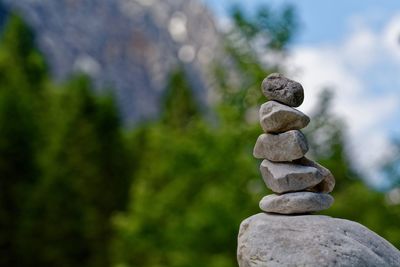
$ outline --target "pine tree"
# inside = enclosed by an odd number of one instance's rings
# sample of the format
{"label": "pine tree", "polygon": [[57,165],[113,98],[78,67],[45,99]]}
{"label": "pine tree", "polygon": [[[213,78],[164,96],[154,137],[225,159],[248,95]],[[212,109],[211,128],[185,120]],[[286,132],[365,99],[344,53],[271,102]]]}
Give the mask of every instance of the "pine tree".
{"label": "pine tree", "polygon": [[43,162],[43,178],[36,187],[31,204],[28,208],[24,220],[25,251],[32,252],[25,255],[25,264],[31,266],[109,266],[109,241],[112,236],[110,217],[114,212],[124,209],[128,192],[131,166],[123,141],[118,115],[112,98],[96,98],[90,89],[89,82],[83,78],[79,78],[69,83],[65,91],[59,91],[52,110],[53,129],[50,133],[51,140]]}
{"label": "pine tree", "polygon": [[45,81],[45,67],[43,59],[34,46],[34,35],[18,16],[10,16],[0,41],[0,266],[19,266],[19,255],[17,245],[19,224],[23,207],[29,199],[31,187],[38,177],[37,152],[39,148],[39,127],[36,119],[41,114],[39,110],[39,96],[42,92]]}
{"label": "pine tree", "polygon": [[191,87],[188,81],[182,68],[179,68],[171,73],[165,92],[163,99],[163,113],[162,120],[164,124],[169,126],[173,129],[183,129],[189,125],[193,121],[200,118],[200,108],[195,98],[192,96],[193,92]]}
{"label": "pine tree", "polygon": [[43,57],[36,48],[35,43],[35,35],[19,16],[11,15],[8,21],[3,35],[1,39],[0,48],[0,61],[3,63],[0,67],[0,73],[3,73],[0,77],[0,86],[13,87],[12,90],[25,90],[30,92],[33,94],[38,94],[43,83],[46,82],[47,72],[47,68]]}

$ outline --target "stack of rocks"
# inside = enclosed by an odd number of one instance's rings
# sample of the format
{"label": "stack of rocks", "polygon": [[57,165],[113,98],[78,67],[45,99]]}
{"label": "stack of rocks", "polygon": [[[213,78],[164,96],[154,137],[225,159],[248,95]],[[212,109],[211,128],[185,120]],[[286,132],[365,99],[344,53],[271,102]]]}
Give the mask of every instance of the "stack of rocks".
{"label": "stack of rocks", "polygon": [[300,84],[286,78],[279,74],[272,74],[265,79],[262,86],[263,92],[270,101],[262,105],[260,112],[260,122],[265,133],[258,138],[254,151],[254,157],[264,159],[260,167],[264,181],[275,194],[264,197],[259,204],[264,212],[256,214],[242,221],[238,235],[237,258],[239,267],[292,266],[372,266],[393,266],[400,267],[400,252],[387,241],[362,225],[348,220],[319,215],[307,214],[329,208],[334,199],[328,194],[334,189],[335,181],[330,171],[316,163],[304,157],[308,149],[307,140],[299,130],[306,127],[310,121],[308,117],[294,108],[302,104],[304,96],[303,88]]}
{"label": "stack of rocks", "polygon": [[275,73],[268,76],[262,83],[262,92],[270,100],[262,105],[260,111],[260,124],[265,133],[259,136],[254,149],[254,156],[259,159],[263,159],[260,168],[262,176],[268,188],[276,194],[265,196],[260,202],[260,208],[266,212],[285,214],[297,214],[315,212],[329,208],[333,204],[333,199],[329,194],[335,186],[335,180],[330,171],[317,163],[304,157],[308,150],[307,140],[300,130],[308,125],[310,121],[309,117],[294,108],[300,106],[304,99],[304,90],[300,83],[289,79],[280,74]]}

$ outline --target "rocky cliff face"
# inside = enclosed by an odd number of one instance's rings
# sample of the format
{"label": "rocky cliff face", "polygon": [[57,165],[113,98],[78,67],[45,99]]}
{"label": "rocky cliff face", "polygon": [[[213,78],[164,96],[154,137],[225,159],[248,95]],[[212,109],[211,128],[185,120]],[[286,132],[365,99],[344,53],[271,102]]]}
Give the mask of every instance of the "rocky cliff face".
{"label": "rocky cliff face", "polygon": [[218,50],[218,35],[211,14],[198,0],[35,0],[0,0],[8,8],[21,14],[36,33],[38,45],[47,59],[54,77],[58,80],[65,79],[75,72],[83,72],[92,77],[97,88],[112,88],[115,92],[125,121],[129,124],[156,116],[159,111],[159,103],[169,72],[181,64],[194,87],[197,98],[201,103],[207,100],[207,66]]}

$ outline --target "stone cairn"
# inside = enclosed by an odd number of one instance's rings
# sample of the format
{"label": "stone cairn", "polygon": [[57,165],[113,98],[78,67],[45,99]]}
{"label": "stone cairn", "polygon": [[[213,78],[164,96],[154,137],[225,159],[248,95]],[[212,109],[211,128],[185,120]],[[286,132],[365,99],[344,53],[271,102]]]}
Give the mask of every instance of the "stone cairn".
{"label": "stone cairn", "polygon": [[300,130],[308,125],[310,121],[309,117],[294,108],[300,106],[304,99],[304,91],[302,85],[277,73],[273,73],[263,80],[262,87],[262,92],[270,100],[261,106],[259,114],[261,127],[265,133],[258,137],[253,154],[258,159],[263,159],[260,169],[264,182],[275,194],[265,196],[260,202],[260,209],[266,212],[284,214],[301,214],[319,211],[329,208],[333,202],[333,197],[328,194],[332,191],[335,185],[335,180],[330,171],[317,163],[304,157],[308,150],[307,140]]}

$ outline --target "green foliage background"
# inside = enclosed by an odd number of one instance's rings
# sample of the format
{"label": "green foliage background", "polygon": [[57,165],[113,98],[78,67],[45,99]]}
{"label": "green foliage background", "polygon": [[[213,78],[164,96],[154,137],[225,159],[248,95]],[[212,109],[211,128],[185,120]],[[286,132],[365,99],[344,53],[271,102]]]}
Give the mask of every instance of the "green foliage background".
{"label": "green foliage background", "polygon": [[[172,71],[164,99],[163,112],[158,121],[148,122],[130,131],[122,126],[112,95],[99,96],[94,94],[89,80],[84,77],[76,77],[62,85],[55,84],[49,77],[45,61],[34,46],[34,36],[19,17],[12,16],[0,41],[0,266],[121,266],[221,267],[236,266],[236,237],[240,222],[245,218],[258,212],[258,201],[268,192],[260,177],[258,169],[259,162],[251,157],[254,143],[261,130],[257,122],[249,120],[249,116],[263,101],[259,88],[262,79],[273,71],[280,70],[278,65],[265,65],[258,56],[271,50],[284,54],[296,30],[296,17],[293,8],[285,8],[278,12],[265,8],[250,17],[236,8],[231,11],[235,25],[225,36],[225,50],[229,58],[229,69],[221,62],[214,62],[215,84],[220,101],[213,107],[212,117],[206,116],[192,95],[191,84],[186,80],[183,67]],[[332,171],[338,182],[333,194],[336,202],[325,214],[360,222],[400,247],[400,207],[386,204],[384,194],[367,187],[362,181],[362,177],[353,170],[345,152],[344,127],[341,121],[330,113],[331,94],[328,89],[321,97],[310,126],[305,129],[311,148],[310,155]],[[393,171],[396,161],[388,163],[387,169]],[[325,136],[323,143],[318,141],[321,134]],[[232,82],[231,76],[241,74]]]}

